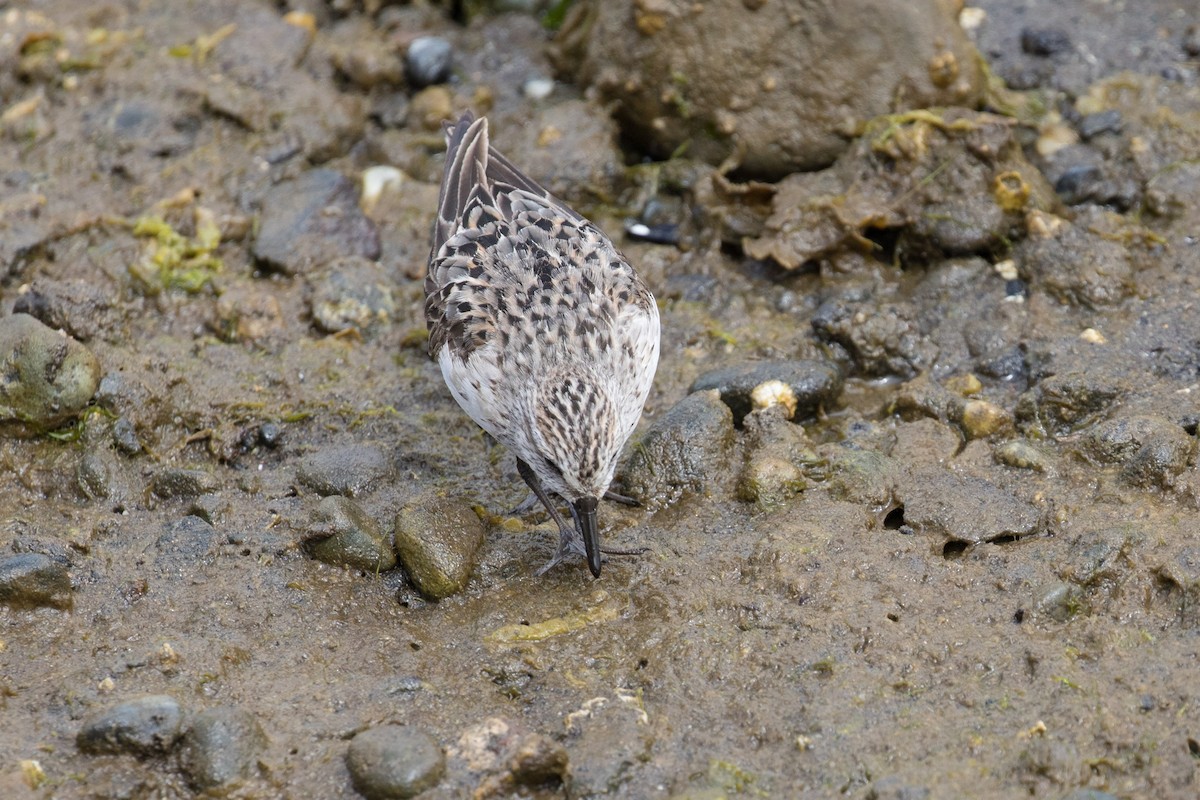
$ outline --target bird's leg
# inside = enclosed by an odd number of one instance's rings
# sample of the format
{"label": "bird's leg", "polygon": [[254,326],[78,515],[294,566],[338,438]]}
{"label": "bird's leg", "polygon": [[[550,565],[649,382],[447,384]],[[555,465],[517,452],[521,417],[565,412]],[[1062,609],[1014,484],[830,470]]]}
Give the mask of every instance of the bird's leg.
{"label": "bird's leg", "polygon": [[536,474],[524,461],[519,458],[517,460],[518,472],[531,489],[536,497],[545,506],[551,517],[558,527],[560,534],[560,541],[558,550],[553,558],[537,572],[538,576],[543,574],[551,568],[561,562],[568,554],[583,554],[582,540],[577,534],[574,528],[568,526],[562,516],[552,502]]}

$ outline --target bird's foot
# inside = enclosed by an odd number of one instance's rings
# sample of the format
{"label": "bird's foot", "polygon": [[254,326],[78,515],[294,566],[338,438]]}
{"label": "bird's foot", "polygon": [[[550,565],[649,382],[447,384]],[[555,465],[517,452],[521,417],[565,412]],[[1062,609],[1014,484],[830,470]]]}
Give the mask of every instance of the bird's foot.
{"label": "bird's foot", "polygon": [[606,555],[625,556],[639,556],[651,551],[651,548],[647,547],[621,548],[600,547],[600,552]]}
{"label": "bird's foot", "polygon": [[540,507],[540,503],[539,499],[535,493],[531,492],[523,500],[508,513],[508,516],[517,517],[524,517]]}
{"label": "bird's foot", "polygon": [[586,557],[586,552],[582,539],[574,528],[561,525],[559,530],[560,534],[559,544],[555,555],[542,567],[536,573],[539,577],[558,564],[573,557]]}
{"label": "bird's foot", "polygon": [[629,506],[640,506],[640,502],[632,497],[609,490],[605,492],[604,499],[610,501]]}

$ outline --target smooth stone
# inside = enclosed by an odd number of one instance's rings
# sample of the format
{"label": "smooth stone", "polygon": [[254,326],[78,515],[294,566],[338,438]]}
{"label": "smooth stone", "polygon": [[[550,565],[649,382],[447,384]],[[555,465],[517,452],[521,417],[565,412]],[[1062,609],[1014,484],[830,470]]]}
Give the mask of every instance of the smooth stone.
{"label": "smooth stone", "polygon": [[124,753],[142,756],[168,752],[179,738],[182,722],[182,712],[177,701],[169,695],[149,695],[130,700],[103,710],[88,717],[76,737],[76,744],[80,751],[91,754],[119,754]]}
{"label": "smooth stone", "polygon": [[114,422],[112,430],[113,444],[126,455],[134,455],[141,451],[141,444],[137,437],[135,425],[128,417],[122,416]]}
{"label": "smooth stone", "polygon": [[189,498],[213,492],[220,488],[218,480],[210,473],[202,469],[166,468],[155,474],[150,485],[151,491],[158,497],[164,499]]}
{"label": "smooth stone", "polygon": [[272,188],[263,201],[260,230],[253,246],[254,257],[286,275],[304,274],[341,256],[356,255],[373,260],[379,257],[381,249],[379,232],[374,223],[360,210],[357,184],[336,171],[326,169],[314,169]]}
{"label": "smooth stone", "polygon": [[111,492],[110,486],[111,474],[108,463],[104,457],[95,451],[84,454],[80,460],[76,470],[76,483],[82,493],[89,499],[93,500],[108,497]]}
{"label": "smooth stone", "polygon": [[1022,50],[1029,54],[1039,56],[1048,56],[1070,50],[1072,45],[1069,34],[1065,30],[1058,28],[1026,28],[1020,31],[1020,41]]}
{"label": "smooth stone", "polygon": [[326,563],[371,572],[382,572],[392,569],[396,563],[396,557],[390,544],[382,533],[377,522],[352,499],[338,495],[331,495],[324,498],[318,506],[306,535],[307,548],[314,558]]}
{"label": "smooth stone", "polygon": [[217,707],[199,713],[195,718],[184,740],[181,752],[181,765],[193,787],[203,790],[221,787],[251,776],[255,771],[260,754],[268,747],[267,737],[257,720],[252,714],[236,707]]}
{"label": "smooth stone", "polygon": [[162,533],[154,543],[159,555],[157,560],[170,564],[192,564],[213,552],[216,543],[217,533],[214,527],[200,516],[190,514],[179,519],[166,523]]}
{"label": "smooth stone", "polygon": [[304,458],[297,468],[297,481],[304,487],[321,495],[344,495],[352,497],[362,495],[392,475],[393,469],[391,460],[381,448],[373,445],[347,444],[326,447]]}
{"label": "smooth stone", "polygon": [[355,789],[369,800],[407,800],[437,785],[445,772],[445,758],[442,749],[432,737],[417,728],[400,725],[384,725],[358,733],[351,742],[345,758]]}
{"label": "smooth stone", "polygon": [[16,608],[28,608],[48,606],[58,608],[69,608],[72,603],[72,588],[66,564],[41,553],[23,553],[0,560],[0,604]]}
{"label": "smooth stone", "polygon": [[624,492],[649,507],[661,507],[675,503],[685,492],[706,493],[722,478],[729,475],[729,461],[734,438],[733,414],[716,389],[692,392],[654,422],[632,449],[627,463],[620,473]]}
{"label": "smooth stone", "polygon": [[733,412],[735,425],[739,425],[752,407],[752,394],[757,386],[773,380],[780,381],[790,387],[795,395],[795,410],[791,417],[801,419],[814,415],[823,406],[829,406],[837,399],[842,387],[842,375],[837,367],[829,363],[810,360],[782,360],[745,364],[713,370],[698,377],[690,387],[689,393],[713,389],[720,391],[721,400],[729,406]]}
{"label": "smooth stone", "polygon": [[475,566],[477,555],[484,542],[485,528],[475,512],[465,505],[434,498],[418,501],[401,509],[396,518],[394,539],[397,558],[419,592],[428,599],[439,600],[461,591],[466,585]]}
{"label": "smooth stone", "polygon": [[414,88],[419,89],[444,82],[449,76],[453,57],[453,48],[449,41],[439,36],[422,36],[413,40],[405,54],[405,70],[408,81]]}
{"label": "smooth stone", "polygon": [[101,366],[89,349],[77,341],[51,329],[33,317],[25,314],[13,314],[0,319],[0,423],[11,423],[20,432],[36,433],[59,425],[75,416],[91,399],[99,387]]}
{"label": "smooth stone", "polygon": [[396,315],[396,304],[388,277],[378,263],[359,257],[349,257],[331,262],[327,272],[315,280],[311,306],[312,318],[318,328],[327,333],[336,333],[352,329],[367,334],[391,321]]}

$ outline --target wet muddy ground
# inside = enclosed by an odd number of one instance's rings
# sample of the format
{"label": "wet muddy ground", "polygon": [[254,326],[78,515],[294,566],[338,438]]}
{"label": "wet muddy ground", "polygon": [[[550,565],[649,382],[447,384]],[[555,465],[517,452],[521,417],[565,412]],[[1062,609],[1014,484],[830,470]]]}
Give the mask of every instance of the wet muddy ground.
{"label": "wet muddy ground", "polygon": [[[707,113],[692,61],[678,63],[664,126],[620,127],[604,76],[637,66],[623,46],[577,54],[579,17],[549,33],[541,6],[499,14],[465,3],[466,23],[426,4],[102,3],[0,3],[0,359],[0,407],[0,798],[332,797],[381,796],[388,781],[425,797],[1193,798],[1200,792],[1200,455],[1200,18],[1183,3],[983,2],[957,16],[989,67],[942,54],[929,79],[970,107],[872,111],[852,132],[804,131],[820,162],[794,173],[798,149],[738,156],[739,126],[777,124],[761,102],[714,117],[717,134],[665,162],[644,160]],[[602,508],[605,542],[647,554],[611,557],[595,582],[581,562],[535,575],[557,544],[551,523],[506,514],[525,496],[512,459],[458,409],[425,351],[421,284],[441,165],[440,120],[470,107],[489,114],[497,147],[608,230],[660,299],[663,358],[643,422],[618,477],[642,506]],[[687,37],[674,5],[637,2],[636,36]],[[770,13],[770,3],[714,3],[708,14]],[[826,63],[839,80],[871,65]],[[639,220],[659,242],[620,234]]]}

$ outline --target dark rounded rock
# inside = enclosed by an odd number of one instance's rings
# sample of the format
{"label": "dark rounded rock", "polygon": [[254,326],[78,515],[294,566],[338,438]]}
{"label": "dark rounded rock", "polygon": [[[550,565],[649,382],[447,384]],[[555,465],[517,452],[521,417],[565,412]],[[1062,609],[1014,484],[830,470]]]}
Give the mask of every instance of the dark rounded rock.
{"label": "dark rounded rock", "polygon": [[47,606],[66,609],[72,602],[70,577],[65,563],[40,553],[23,553],[0,560],[0,604],[18,608],[27,608]]}
{"label": "dark rounded rock", "polygon": [[644,505],[661,507],[675,502],[686,492],[702,493],[711,490],[722,476],[730,477],[729,462],[735,434],[732,410],[722,401],[718,389],[694,391],[656,420],[632,449],[629,459],[621,473],[624,491]]}
{"label": "dark rounded rock", "polygon": [[270,449],[276,448],[281,442],[283,431],[281,426],[272,422],[268,422],[261,425],[258,430],[258,441],[264,446]]}
{"label": "dark rounded rock", "polygon": [[255,257],[270,267],[288,275],[306,272],[341,256],[357,255],[370,259],[378,258],[381,251],[380,236],[375,224],[360,210],[357,185],[339,173],[329,169],[314,169],[274,187],[264,198],[259,232],[253,247]]}
{"label": "dark rounded rock", "polygon": [[413,87],[418,89],[443,82],[449,77],[453,55],[452,45],[444,38],[436,36],[422,36],[413,40],[405,55],[405,70],[407,79]]}
{"label": "dark rounded rock", "polygon": [[840,394],[842,386],[842,373],[835,365],[825,362],[809,360],[780,360],[736,365],[707,372],[696,379],[689,389],[689,393],[714,389],[719,390],[721,399],[732,410],[735,424],[739,425],[751,409],[751,394],[758,385],[771,380],[778,380],[788,385],[795,394],[796,408],[793,417],[797,420],[812,417],[820,408],[831,406]]}
{"label": "dark rounded rock", "polygon": [[1110,109],[1085,115],[1079,122],[1078,129],[1082,138],[1086,140],[1104,133],[1120,133],[1122,129],[1122,117],[1120,111],[1116,109]]}
{"label": "dark rounded rock", "polygon": [[1058,28],[1024,28],[1020,34],[1021,49],[1026,53],[1038,56],[1049,56],[1070,50],[1071,46],[1070,37],[1066,31]]}
{"label": "dark rounded rock", "polygon": [[163,753],[171,749],[180,735],[182,720],[182,712],[177,701],[169,695],[149,695],[123,702],[88,717],[76,737],[77,747],[83,752],[93,754],[130,754],[142,756]]}
{"label": "dark rounded rock", "polygon": [[466,585],[474,568],[478,552],[484,541],[485,528],[475,512],[465,505],[430,497],[410,504],[397,513],[394,537],[397,556],[416,588],[427,598],[437,600],[457,593]]}
{"label": "dark rounded rock", "polygon": [[386,725],[363,731],[354,737],[347,752],[346,761],[355,789],[369,800],[405,800],[437,785],[445,772],[445,759],[442,749],[432,737],[417,728],[399,725]]}
{"label": "dark rounded rock", "polygon": [[256,767],[259,755],[267,748],[268,740],[256,718],[242,709],[231,707],[219,707],[204,711],[197,715],[185,738],[181,753],[181,764],[191,784],[197,789],[206,790],[227,785],[252,775]]}
{"label": "dark rounded rock", "polygon": [[21,432],[39,432],[61,424],[75,416],[96,393],[100,380],[100,364],[88,348],[77,341],[51,329],[33,317],[25,314],[12,314],[0,320],[0,423],[7,423]]}
{"label": "dark rounded rock", "polygon": [[379,525],[352,499],[338,495],[330,495],[322,500],[306,533],[308,550],[315,558],[326,563],[372,572],[388,571],[395,566],[396,558],[391,546],[380,530]]}
{"label": "dark rounded rock", "polygon": [[380,447],[369,445],[347,444],[327,447],[304,458],[297,469],[297,481],[303,486],[321,495],[339,494],[353,497],[365,493],[392,474],[392,462]]}
{"label": "dark rounded rock", "polygon": [[1094,164],[1080,164],[1066,169],[1054,183],[1055,192],[1068,204],[1075,204],[1086,201],[1095,195],[1104,178],[1102,169]]}
{"label": "dark rounded rock", "polygon": [[1187,433],[1181,426],[1164,417],[1151,415],[1133,415],[1116,417],[1099,423],[1088,430],[1080,444],[1084,455],[1095,462],[1122,465],[1121,477],[1133,485],[1152,487],[1170,488],[1174,478],[1185,470],[1196,448],[1195,438]]}
{"label": "dark rounded rock", "polygon": [[1193,58],[1200,57],[1200,25],[1191,25],[1186,30],[1181,45],[1183,50],[1188,56]]}

